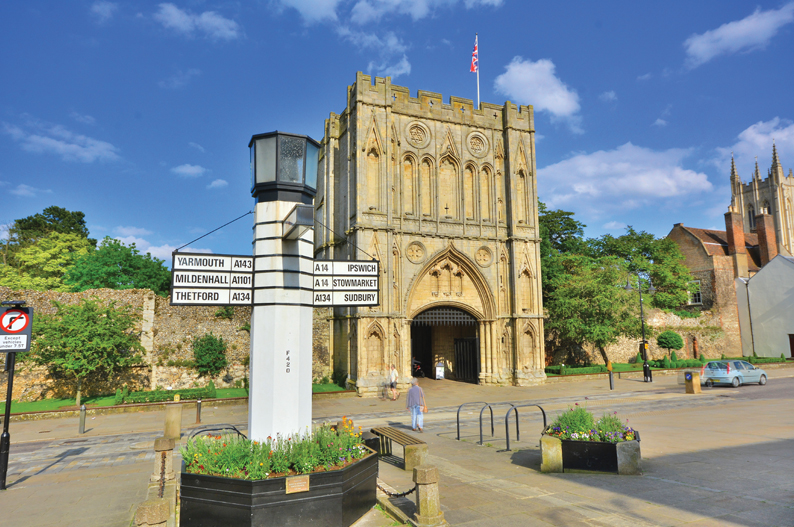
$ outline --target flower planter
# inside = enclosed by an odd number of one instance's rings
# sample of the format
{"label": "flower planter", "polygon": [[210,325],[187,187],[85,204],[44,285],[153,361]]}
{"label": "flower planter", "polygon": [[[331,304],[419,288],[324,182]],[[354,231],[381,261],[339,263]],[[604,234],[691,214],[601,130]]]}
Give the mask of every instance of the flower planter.
{"label": "flower planter", "polygon": [[641,469],[640,434],[635,431],[636,439],[631,441],[611,442],[564,440],[548,435],[544,432],[540,441],[542,458],[541,472],[571,472],[578,471],[616,473],[622,475],[641,475]]}
{"label": "flower planter", "polygon": [[378,458],[375,452],[342,469],[309,474],[308,490],[287,494],[287,477],[273,478],[255,481],[186,473],[181,473],[181,492],[180,523],[182,527],[272,526],[279,527],[314,525],[326,527],[349,527],[376,504],[376,486],[378,471]]}

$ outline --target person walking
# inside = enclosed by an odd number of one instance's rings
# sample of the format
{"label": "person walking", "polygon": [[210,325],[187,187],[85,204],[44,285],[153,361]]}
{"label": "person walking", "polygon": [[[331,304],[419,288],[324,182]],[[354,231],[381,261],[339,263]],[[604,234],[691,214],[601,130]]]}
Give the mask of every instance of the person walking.
{"label": "person walking", "polygon": [[390,392],[392,396],[392,401],[396,401],[399,396],[399,392],[397,390],[397,386],[398,374],[396,368],[392,363],[390,373]]}
{"label": "person walking", "polygon": [[406,399],[406,408],[410,410],[412,415],[412,430],[415,431],[423,432],[423,414],[427,412],[427,407],[425,401],[424,393],[421,387],[418,386],[418,380],[414,376],[411,380],[412,386],[408,392]]}

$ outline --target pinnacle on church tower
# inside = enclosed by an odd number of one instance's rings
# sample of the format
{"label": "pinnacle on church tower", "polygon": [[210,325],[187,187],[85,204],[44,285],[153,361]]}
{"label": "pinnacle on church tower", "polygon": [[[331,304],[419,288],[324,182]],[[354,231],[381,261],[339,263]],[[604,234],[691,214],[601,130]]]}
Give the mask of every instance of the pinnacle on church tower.
{"label": "pinnacle on church tower", "polygon": [[755,170],[752,178],[760,181],[761,179],[760,171],[759,169],[757,156],[756,155],[755,162]]}
{"label": "pinnacle on church tower", "polygon": [[773,152],[772,165],[770,171],[771,175],[775,180],[780,181],[785,175],[776,150],[776,144],[773,138]]}
{"label": "pinnacle on church tower", "polygon": [[731,182],[741,181],[740,180],[735,164],[734,155],[733,157],[733,152],[731,152]]}

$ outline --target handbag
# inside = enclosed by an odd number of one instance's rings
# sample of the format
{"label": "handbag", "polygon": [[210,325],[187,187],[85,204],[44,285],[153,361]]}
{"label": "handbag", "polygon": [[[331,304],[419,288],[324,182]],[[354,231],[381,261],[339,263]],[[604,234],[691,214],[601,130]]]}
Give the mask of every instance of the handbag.
{"label": "handbag", "polygon": [[428,409],[426,403],[424,399],[424,395],[422,392],[422,402],[423,404],[422,409],[422,413],[427,413],[428,411]]}

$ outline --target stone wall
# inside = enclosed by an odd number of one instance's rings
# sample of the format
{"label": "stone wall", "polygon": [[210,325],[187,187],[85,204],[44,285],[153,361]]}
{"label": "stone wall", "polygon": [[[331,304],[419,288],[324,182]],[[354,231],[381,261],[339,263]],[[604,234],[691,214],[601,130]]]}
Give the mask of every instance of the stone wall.
{"label": "stone wall", "polygon": [[[139,289],[122,291],[103,289],[74,293],[47,291],[14,291],[0,286],[0,301],[23,298],[36,313],[52,314],[57,312],[53,302],[71,305],[86,299],[96,298],[104,302],[112,301],[121,306],[130,306],[139,314],[140,320],[135,329],[141,336],[141,342],[145,349],[144,365],[133,368],[112,379],[85,386],[84,395],[107,394],[126,384],[133,390],[161,388],[179,389],[206,385],[210,379],[200,377],[193,367],[185,364],[193,360],[193,341],[210,332],[226,342],[228,367],[212,380],[218,388],[231,387],[243,384],[243,379],[247,378],[250,336],[246,328],[250,322],[251,307],[233,307],[231,319],[216,316],[219,307],[187,306],[171,306],[168,299],[154,295],[152,291]],[[74,384],[68,379],[56,378],[45,368],[26,363],[25,358],[20,355],[17,362],[13,398],[28,401],[56,397],[70,397],[74,395]],[[318,309],[315,313],[313,378],[331,377],[329,335],[329,309]],[[0,398],[6,393],[7,375],[0,374]]]}

